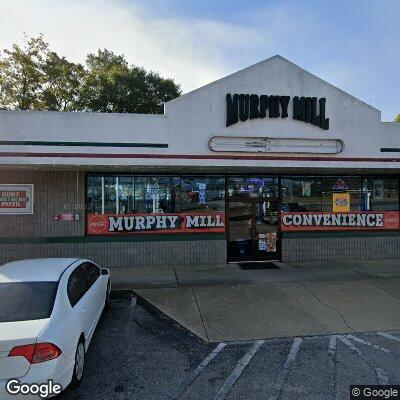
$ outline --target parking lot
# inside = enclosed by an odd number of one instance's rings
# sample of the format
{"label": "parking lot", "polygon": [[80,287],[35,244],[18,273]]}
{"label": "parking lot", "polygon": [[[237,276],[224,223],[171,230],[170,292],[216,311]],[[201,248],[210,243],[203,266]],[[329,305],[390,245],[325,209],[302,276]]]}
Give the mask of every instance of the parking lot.
{"label": "parking lot", "polygon": [[275,399],[349,399],[349,385],[354,384],[400,384],[400,332],[359,333],[352,335],[334,335],[284,338],[243,342],[205,343],[144,302],[126,294],[114,298],[109,309],[102,318],[87,357],[85,375],[81,386],[77,391],[64,393],[59,400],[122,399]]}

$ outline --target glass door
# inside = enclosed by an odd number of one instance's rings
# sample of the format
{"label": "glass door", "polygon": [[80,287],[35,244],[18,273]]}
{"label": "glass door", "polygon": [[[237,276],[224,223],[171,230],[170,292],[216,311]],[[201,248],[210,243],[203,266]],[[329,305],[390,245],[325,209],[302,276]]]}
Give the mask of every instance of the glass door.
{"label": "glass door", "polygon": [[278,231],[279,219],[278,202],[265,199],[263,201],[253,202],[254,214],[253,252],[254,260],[258,260],[279,259],[279,250]]}
{"label": "glass door", "polygon": [[229,202],[228,207],[228,224],[229,228],[228,241],[228,258],[230,261],[249,260],[253,260],[253,238],[254,234],[252,221],[253,217],[253,206],[252,202],[233,201],[235,202]]}
{"label": "glass door", "polygon": [[267,198],[263,199],[256,199],[249,201],[229,201],[228,206],[228,257],[229,261],[257,261],[273,259],[279,259],[279,252],[278,229],[279,220],[278,215],[278,201],[273,201]]}

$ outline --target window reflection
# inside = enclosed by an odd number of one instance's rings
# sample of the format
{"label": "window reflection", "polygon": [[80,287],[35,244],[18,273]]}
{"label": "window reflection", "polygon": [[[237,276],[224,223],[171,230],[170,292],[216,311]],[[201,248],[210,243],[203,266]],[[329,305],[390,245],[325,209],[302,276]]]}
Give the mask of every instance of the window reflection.
{"label": "window reflection", "polygon": [[278,177],[259,177],[255,176],[251,177],[241,177],[228,177],[227,185],[227,189],[229,198],[237,198],[242,199],[249,198],[268,197],[272,199],[277,199],[278,195]]}
{"label": "window reflection", "polygon": [[212,176],[214,177],[182,177],[182,211],[202,210],[215,211],[223,211],[225,208],[225,177]]}
{"label": "window reflection", "polygon": [[180,195],[180,177],[164,177],[161,176],[157,177],[136,177],[135,190],[135,197],[136,213],[167,213],[180,212],[180,203],[179,199]]}

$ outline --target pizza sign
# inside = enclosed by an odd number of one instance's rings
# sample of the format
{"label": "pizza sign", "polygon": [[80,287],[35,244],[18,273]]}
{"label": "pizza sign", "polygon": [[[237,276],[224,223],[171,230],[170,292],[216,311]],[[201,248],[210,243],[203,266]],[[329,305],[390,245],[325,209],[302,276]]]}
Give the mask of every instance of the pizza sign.
{"label": "pizza sign", "polygon": [[13,185],[0,185],[0,214],[33,214],[33,185]]}

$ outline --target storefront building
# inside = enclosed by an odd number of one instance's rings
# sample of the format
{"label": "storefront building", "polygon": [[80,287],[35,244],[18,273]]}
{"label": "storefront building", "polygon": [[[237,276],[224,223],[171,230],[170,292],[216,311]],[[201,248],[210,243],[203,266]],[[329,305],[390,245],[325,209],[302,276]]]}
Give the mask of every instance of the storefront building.
{"label": "storefront building", "polygon": [[400,124],[381,122],[379,111],[311,74],[279,56],[276,56],[168,102],[162,115],[1,111],[0,119],[0,263],[22,258],[43,257],[86,257],[111,268],[206,264],[223,264],[230,261],[281,260],[285,262],[324,260],[354,260],[400,258],[399,180],[400,176]]}

